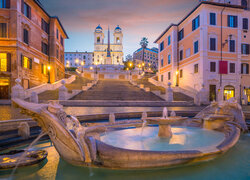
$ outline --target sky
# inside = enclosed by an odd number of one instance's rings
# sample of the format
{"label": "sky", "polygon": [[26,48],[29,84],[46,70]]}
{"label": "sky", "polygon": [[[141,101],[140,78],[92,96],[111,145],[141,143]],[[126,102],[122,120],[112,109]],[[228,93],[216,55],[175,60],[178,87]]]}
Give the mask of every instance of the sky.
{"label": "sky", "polygon": [[124,57],[129,54],[131,54],[141,46],[139,44],[142,37],[147,37],[149,41],[149,48],[156,47],[158,45],[153,43],[156,38],[172,23],[177,23],[186,15],[198,4],[198,0],[40,0],[48,13],[52,16],[58,16],[64,27],[70,39],[65,40],[65,52],[74,51],[85,51],[92,52],[94,47],[94,31],[99,23],[102,27],[107,38],[107,30],[109,25],[112,34],[115,28],[118,24],[122,29],[123,33],[123,43]]}

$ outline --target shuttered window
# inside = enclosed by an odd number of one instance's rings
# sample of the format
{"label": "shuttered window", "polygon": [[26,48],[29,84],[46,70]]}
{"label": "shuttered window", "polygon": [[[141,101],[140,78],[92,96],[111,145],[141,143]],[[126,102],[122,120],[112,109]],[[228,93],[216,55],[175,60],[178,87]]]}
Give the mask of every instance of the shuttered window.
{"label": "shuttered window", "polygon": [[216,14],[214,13],[210,13],[210,25],[216,25]]}
{"label": "shuttered window", "polygon": [[199,28],[200,24],[200,16],[197,16],[196,18],[192,20],[192,31],[197,30],[195,29]]}
{"label": "shuttered window", "polygon": [[212,51],[216,51],[216,38],[210,38],[210,50]]}
{"label": "shuttered window", "polygon": [[230,73],[235,73],[235,63],[230,63],[230,67],[229,70],[230,68]]}
{"label": "shuttered window", "polygon": [[243,18],[242,22],[243,20],[242,24],[243,22],[242,26],[244,27],[241,27],[245,30],[248,30],[248,18]]}
{"label": "shuttered window", "polygon": [[171,55],[169,53],[168,58],[168,64],[171,64]]}
{"label": "shuttered window", "polygon": [[182,29],[182,30],[178,32],[178,39],[179,41],[183,39],[184,37],[184,29]]}
{"label": "shuttered window", "polygon": [[235,48],[235,40],[230,40],[229,43],[229,51],[231,52],[235,52],[236,51]]}
{"label": "shuttered window", "polygon": [[26,3],[25,4],[22,0],[22,11],[24,15],[30,19],[31,19],[31,10],[30,6]]}
{"label": "shuttered window", "polygon": [[168,80],[171,80],[171,72],[168,72]]}
{"label": "shuttered window", "polygon": [[233,27],[234,28],[238,27],[238,17],[236,16],[228,15],[228,27]]}
{"label": "shuttered window", "polygon": [[44,31],[45,32],[48,34],[49,34],[49,25],[43,18],[41,21],[41,27]]}
{"label": "shuttered window", "polygon": [[210,72],[216,72],[216,62],[210,62]]}
{"label": "shuttered window", "polygon": [[249,64],[247,63],[242,63],[241,66],[241,74],[249,74]]}
{"label": "shuttered window", "polygon": [[43,42],[41,43],[42,51],[43,53],[47,55],[48,55],[48,44],[47,44]]}
{"label": "shuttered window", "polygon": [[164,41],[160,43],[160,50],[161,52],[164,48]]}
{"label": "shuttered window", "polygon": [[241,50],[242,54],[248,55],[250,52],[249,48],[250,50],[250,45],[248,44],[242,44],[241,46]]}
{"label": "shuttered window", "polygon": [[183,76],[183,70],[181,68],[180,73],[180,78],[184,77]]}
{"label": "shuttered window", "polygon": [[26,42],[24,43],[29,44],[29,31],[27,29],[23,29],[23,42]]}
{"label": "shuttered window", "polygon": [[180,50],[180,61],[184,60],[183,59],[183,50]]}
{"label": "shuttered window", "polygon": [[7,24],[5,23],[0,23],[0,38],[6,38],[7,36]]}
{"label": "shuttered window", "polygon": [[0,8],[10,8],[10,0],[0,0]]}
{"label": "shuttered window", "polygon": [[199,43],[200,42],[196,41],[194,43],[194,54],[198,53],[199,49]]}
{"label": "shuttered window", "polygon": [[168,36],[168,45],[172,44],[171,43],[171,36]]}

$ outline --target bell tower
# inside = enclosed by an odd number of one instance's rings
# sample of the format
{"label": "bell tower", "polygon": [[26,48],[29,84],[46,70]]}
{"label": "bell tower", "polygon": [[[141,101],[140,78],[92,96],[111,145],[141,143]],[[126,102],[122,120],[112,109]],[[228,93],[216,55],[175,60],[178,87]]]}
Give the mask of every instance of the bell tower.
{"label": "bell tower", "polygon": [[104,35],[102,27],[101,28],[100,23],[96,28],[94,33],[95,43],[96,44],[103,44],[104,42]]}
{"label": "bell tower", "polygon": [[114,35],[113,33],[114,37],[114,44],[122,44],[123,36],[122,30],[119,26],[118,24],[114,31]]}

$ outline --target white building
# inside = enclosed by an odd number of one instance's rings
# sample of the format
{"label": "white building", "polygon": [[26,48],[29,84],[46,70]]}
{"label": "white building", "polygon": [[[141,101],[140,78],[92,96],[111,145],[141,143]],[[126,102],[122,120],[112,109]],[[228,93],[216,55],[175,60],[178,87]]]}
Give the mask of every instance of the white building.
{"label": "white building", "polygon": [[102,64],[123,65],[123,36],[122,29],[118,26],[114,29],[113,36],[113,43],[110,42],[110,33],[108,29],[108,41],[106,44],[104,41],[105,36],[102,27],[99,25],[98,25],[95,30],[94,35],[94,64]]}
{"label": "white building", "polygon": [[75,68],[80,67],[86,65],[86,66],[94,64],[93,63],[93,53],[91,52],[79,52],[75,51],[77,52],[65,52],[65,67],[77,67]]}

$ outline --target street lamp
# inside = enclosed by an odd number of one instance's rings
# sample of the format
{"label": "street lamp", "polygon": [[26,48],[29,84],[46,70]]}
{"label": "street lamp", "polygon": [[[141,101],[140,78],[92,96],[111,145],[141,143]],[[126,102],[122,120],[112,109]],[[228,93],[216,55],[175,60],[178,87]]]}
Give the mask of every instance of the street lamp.
{"label": "street lamp", "polygon": [[50,65],[47,67],[48,71],[48,83],[50,84],[51,83],[50,80],[50,69],[51,69]]}
{"label": "street lamp", "polygon": [[83,72],[84,61],[81,62],[82,70],[82,74]]}
{"label": "street lamp", "polygon": [[138,65],[139,69],[139,76],[140,74],[141,64]]}

